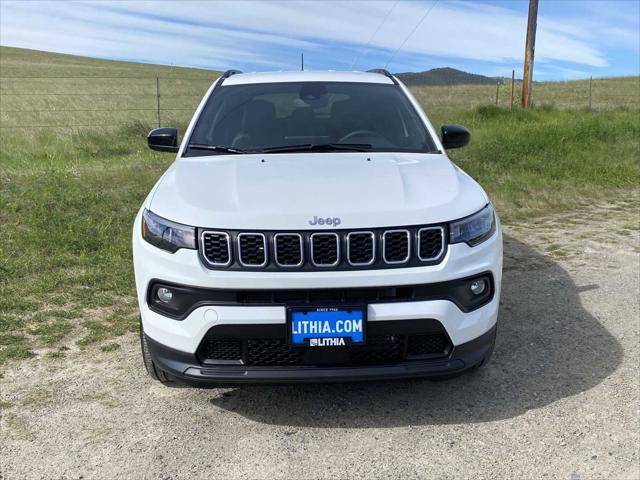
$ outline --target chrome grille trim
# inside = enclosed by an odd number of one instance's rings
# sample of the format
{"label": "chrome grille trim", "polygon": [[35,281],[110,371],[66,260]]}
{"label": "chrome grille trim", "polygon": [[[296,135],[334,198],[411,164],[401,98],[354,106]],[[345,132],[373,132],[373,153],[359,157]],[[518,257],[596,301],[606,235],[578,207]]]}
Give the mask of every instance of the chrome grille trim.
{"label": "chrome grille trim", "polygon": [[[227,232],[222,231],[210,230],[205,230],[201,232],[200,239],[200,243],[202,247],[202,256],[207,263],[212,266],[219,267],[224,267],[228,266],[232,263],[233,259],[230,236]],[[227,246],[228,254],[228,261],[223,263],[221,262],[213,262],[206,256],[205,249],[205,235],[219,235],[225,238]]]}
{"label": "chrome grille trim", "polygon": [[[337,266],[340,262],[340,239],[337,233],[331,232],[317,232],[310,235],[310,253],[311,261],[314,266],[324,268]],[[330,264],[326,264],[316,263],[314,257],[314,250],[315,238],[320,236],[332,236],[335,238],[336,250],[336,261]]]}
{"label": "chrome grille trim", "polygon": [[[198,254],[202,266],[214,270],[245,271],[339,271],[417,267],[439,264],[445,259],[449,247],[447,226],[443,224],[328,230],[230,230],[198,228]],[[371,263],[372,246],[370,242],[373,236],[374,259]],[[239,254],[241,246],[246,247],[241,258]],[[407,231],[410,239],[407,245]],[[247,235],[253,236],[248,240]]]}
{"label": "chrome grille trim", "polygon": [[[425,227],[418,230],[416,234],[417,236],[417,255],[420,261],[432,261],[437,259],[441,257],[445,251],[445,232],[444,227],[438,226],[436,227]],[[440,231],[441,237],[440,249],[439,253],[435,256],[431,257],[422,257],[420,254],[421,248],[420,244],[421,240],[421,233],[424,231],[432,231],[430,230]]]}
{"label": "chrome grille trim", "polygon": [[[346,239],[347,251],[346,258],[349,265],[354,266],[366,266],[371,265],[375,262],[376,258],[376,237],[374,232],[368,231],[355,231],[347,234]],[[371,239],[372,243],[372,256],[370,262],[351,262],[351,235],[369,235]]]}
{"label": "chrome grille trim", "polygon": [[[273,239],[273,249],[274,253],[273,257],[276,264],[277,265],[282,268],[297,268],[301,267],[304,263],[304,247],[302,235],[298,233],[275,233]],[[297,237],[299,242],[300,248],[300,263],[293,265],[281,264],[278,259],[278,252],[277,239],[280,237],[286,237],[284,236],[293,237]]]}
{"label": "chrome grille trim", "polygon": [[[238,256],[238,261],[243,267],[252,268],[260,268],[265,266],[268,262],[268,255],[266,238],[264,234],[259,232],[242,232],[237,235],[237,242]],[[243,236],[257,236],[262,238],[262,242],[264,255],[264,261],[260,264],[248,264],[244,263],[242,259],[241,240]]]}
{"label": "chrome grille trim", "polygon": [[[409,230],[403,229],[397,229],[393,230],[386,230],[382,235],[382,254],[384,262],[390,265],[401,264],[407,263],[411,256],[411,236]],[[407,254],[405,258],[401,260],[388,260],[386,257],[386,241],[387,235],[395,233],[404,233],[406,238],[407,246]]]}

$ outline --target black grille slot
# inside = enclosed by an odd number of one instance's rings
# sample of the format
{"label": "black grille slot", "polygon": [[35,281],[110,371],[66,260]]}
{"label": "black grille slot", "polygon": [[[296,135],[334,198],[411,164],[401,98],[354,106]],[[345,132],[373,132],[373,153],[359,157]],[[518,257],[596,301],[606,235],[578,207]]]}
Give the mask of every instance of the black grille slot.
{"label": "black grille slot", "polygon": [[446,354],[448,352],[450,344],[446,335],[442,334],[430,334],[426,335],[414,335],[409,337],[407,352],[407,354],[412,356],[421,355]]}
{"label": "black grille slot", "polygon": [[350,347],[350,357],[352,363],[362,365],[370,365],[401,362],[403,358],[404,337],[391,335],[383,336],[369,336],[367,339],[367,345]]}
{"label": "black grille slot", "polygon": [[248,341],[248,364],[255,366],[291,366],[298,365],[302,362],[303,350],[292,348],[284,341],[279,339],[253,339]]}
{"label": "black grille slot", "polygon": [[419,230],[418,236],[419,240],[419,259],[424,261],[438,258],[443,250],[443,230],[440,228],[427,228]]}
{"label": "black grille slot", "polygon": [[339,366],[356,365],[361,366],[372,365],[393,364],[408,361],[442,358],[450,354],[452,345],[441,324],[434,320],[423,319],[418,321],[373,322],[369,327],[372,332],[366,336],[366,344],[324,348],[308,347],[293,347],[286,340],[286,331],[284,325],[270,325],[269,328],[245,325],[225,325],[211,328],[199,346],[197,356],[202,364],[212,364],[216,363],[249,367],[306,367],[332,365]]}
{"label": "black grille slot", "polygon": [[231,260],[230,243],[228,234],[221,232],[204,232],[202,235],[203,251],[205,258],[212,264],[221,266],[228,265]]}
{"label": "black grille slot", "polygon": [[205,340],[201,348],[200,357],[206,360],[242,360],[242,342],[239,340],[217,339],[211,339],[209,340]]}
{"label": "black grille slot", "polygon": [[386,263],[404,263],[409,260],[410,248],[410,233],[406,230],[394,230],[392,231],[387,231],[383,234],[384,254],[384,259]]}
{"label": "black grille slot", "polygon": [[373,263],[375,259],[375,235],[371,232],[354,232],[347,235],[348,246],[348,250],[347,254],[349,263],[353,265],[368,265]]}
{"label": "black grille slot", "polygon": [[288,267],[293,267],[300,266],[303,260],[302,255],[302,237],[298,234],[275,234],[275,251],[274,253],[275,259],[278,265]]}
{"label": "black grille slot", "polygon": [[314,265],[319,266],[335,266],[339,261],[339,239],[336,233],[316,233],[311,236],[311,254]]}
{"label": "black grille slot", "polygon": [[266,244],[264,235],[251,233],[242,233],[238,235],[239,254],[240,262],[245,266],[262,266],[266,264]]}

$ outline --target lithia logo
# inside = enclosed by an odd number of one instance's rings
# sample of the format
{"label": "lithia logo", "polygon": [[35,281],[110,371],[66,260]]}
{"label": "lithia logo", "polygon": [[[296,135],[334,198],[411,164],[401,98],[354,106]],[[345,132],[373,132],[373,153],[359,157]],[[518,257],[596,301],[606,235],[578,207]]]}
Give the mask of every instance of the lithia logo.
{"label": "lithia logo", "polygon": [[344,338],[309,338],[309,347],[328,346],[345,346],[345,342]]}
{"label": "lithia logo", "polygon": [[336,227],[342,223],[341,218],[339,217],[329,217],[323,218],[315,216],[314,215],[313,219],[308,221],[309,225],[313,226],[318,225],[327,225]]}

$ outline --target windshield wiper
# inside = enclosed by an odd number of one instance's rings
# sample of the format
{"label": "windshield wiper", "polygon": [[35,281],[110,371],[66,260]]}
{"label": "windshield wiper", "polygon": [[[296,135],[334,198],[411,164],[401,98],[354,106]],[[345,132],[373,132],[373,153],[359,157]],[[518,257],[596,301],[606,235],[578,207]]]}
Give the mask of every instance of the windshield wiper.
{"label": "windshield wiper", "polygon": [[263,148],[259,151],[262,153],[277,153],[305,151],[356,151],[361,152],[370,151],[373,145],[369,144],[357,144],[335,143],[329,143],[325,144],[310,144],[288,145]]}
{"label": "windshield wiper", "polygon": [[196,144],[189,144],[186,149],[207,150],[215,151],[234,154],[238,154],[249,153],[245,150],[230,147],[218,145]]}

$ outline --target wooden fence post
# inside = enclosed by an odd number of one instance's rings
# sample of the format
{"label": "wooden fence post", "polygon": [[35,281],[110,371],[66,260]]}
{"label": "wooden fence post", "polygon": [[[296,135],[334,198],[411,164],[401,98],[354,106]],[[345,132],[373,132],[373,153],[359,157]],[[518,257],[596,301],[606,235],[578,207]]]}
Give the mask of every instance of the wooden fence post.
{"label": "wooden fence post", "polygon": [[495,104],[497,107],[499,100],[499,94],[500,80],[498,80],[496,84],[496,91]]}
{"label": "wooden fence post", "polygon": [[515,70],[513,69],[512,69],[511,86],[511,90],[510,107],[511,111],[513,109],[514,95],[515,74]]}
{"label": "wooden fence post", "polygon": [[157,119],[158,127],[159,129],[161,125],[160,108],[160,98],[159,81],[159,77],[156,77],[156,87],[157,107]]}
{"label": "wooden fence post", "polygon": [[592,109],[592,81],[593,77],[591,76],[590,75],[589,84],[589,111],[593,110]]}

